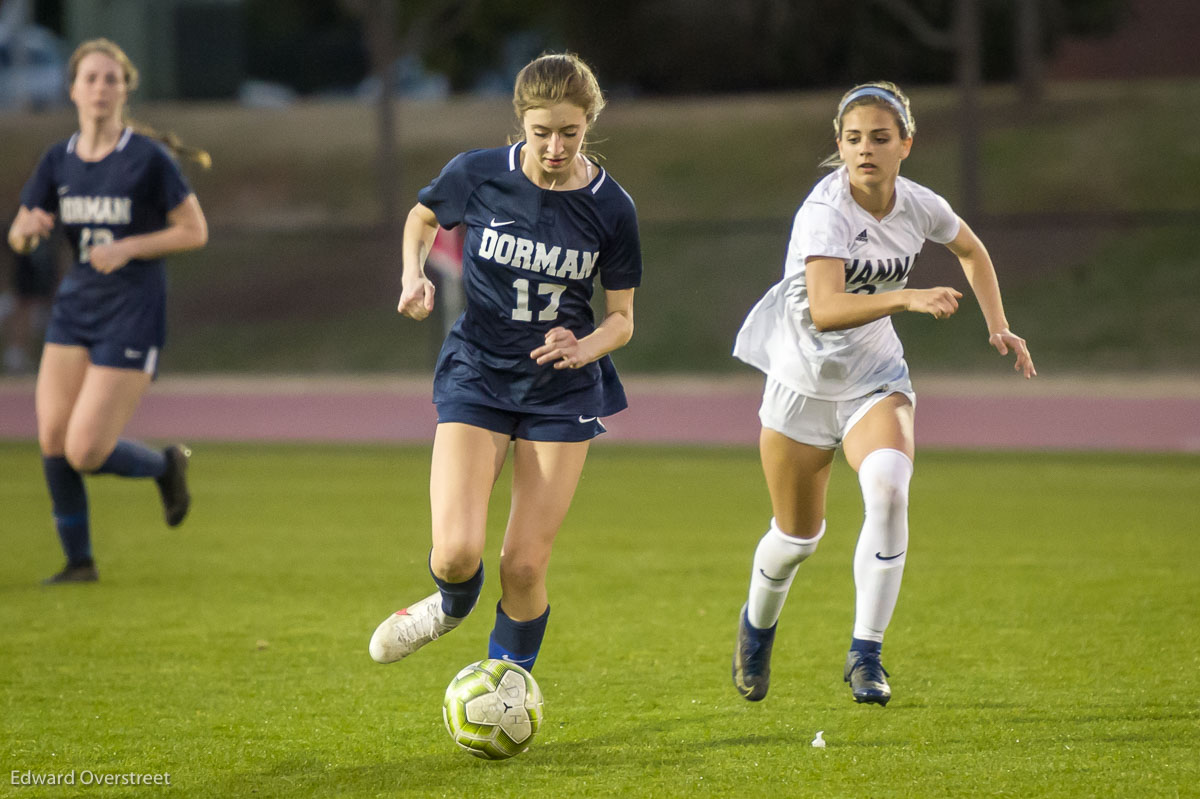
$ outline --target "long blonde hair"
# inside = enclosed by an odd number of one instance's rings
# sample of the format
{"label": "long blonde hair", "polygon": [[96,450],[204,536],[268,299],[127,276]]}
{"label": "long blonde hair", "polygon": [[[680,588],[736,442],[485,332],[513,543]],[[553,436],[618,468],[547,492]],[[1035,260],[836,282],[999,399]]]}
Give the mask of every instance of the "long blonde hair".
{"label": "long blonde hair", "polygon": [[[75,50],[68,61],[68,84],[74,85],[80,62],[87,56],[94,53],[100,53],[112,59],[122,68],[127,94],[134,92],[139,84],[139,71],[128,56],[118,44],[106,38],[96,38],[82,42]],[[136,132],[158,141],[165,145],[175,158],[191,161],[206,169],[211,168],[211,157],[208,152],[200,148],[185,145],[175,133],[161,133],[151,127],[134,121],[125,113],[123,120],[125,124],[133,128]]]}
{"label": "long blonde hair", "polygon": [[[526,65],[517,75],[514,86],[513,105],[519,127],[527,110],[533,108],[543,108],[566,102],[580,107],[584,112],[589,128],[596,120],[606,103],[593,71],[579,56],[569,53],[545,53]],[[580,150],[587,152],[587,138]]]}
{"label": "long blonde hair", "polygon": [[[842,133],[842,120],[849,111],[862,106],[874,106],[886,110],[896,118],[901,138],[906,139],[914,135],[916,127],[909,98],[896,84],[889,81],[877,81],[856,85],[845,93],[839,102],[837,114],[833,121],[835,140],[840,141]],[[822,167],[838,168],[843,164],[840,154],[835,152],[820,163]]]}

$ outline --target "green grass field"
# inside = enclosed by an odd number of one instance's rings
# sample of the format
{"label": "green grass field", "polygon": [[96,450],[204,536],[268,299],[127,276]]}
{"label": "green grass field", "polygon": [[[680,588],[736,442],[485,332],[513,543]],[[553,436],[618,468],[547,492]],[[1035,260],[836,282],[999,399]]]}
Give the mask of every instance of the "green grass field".
{"label": "green grass field", "polygon": [[[895,696],[888,708],[854,705],[840,675],[852,618],[851,556],[861,510],[855,480],[843,461],[836,465],[827,536],[817,556],[804,564],[781,622],[770,695],[761,705],[741,701],[730,684],[729,659],[753,546],[770,515],[754,452],[746,449],[595,447],[551,565],[552,620],[536,675],[545,693],[547,721],[529,753],[492,765],[457,752],[441,726],[441,692],[460,666],[483,657],[498,589],[495,536],[480,610],[452,635],[399,664],[379,667],[365,652],[370,632],[387,613],[428,593],[428,448],[201,445],[193,458],[194,513],[178,532],[164,529],[151,485],[103,477],[90,482],[100,584],[43,588],[36,583],[61,565],[34,445],[0,443],[0,505],[5,548],[0,563],[0,795],[153,796],[162,788],[24,787],[10,783],[25,773],[168,773],[177,796],[650,797],[764,796],[833,797],[1167,797],[1200,795],[1200,648],[1198,640],[1200,459],[1195,456],[925,453],[917,460],[906,584],[884,653]],[[498,492],[492,529],[500,530],[508,504]],[[808,745],[819,729],[829,744],[823,751]]]}

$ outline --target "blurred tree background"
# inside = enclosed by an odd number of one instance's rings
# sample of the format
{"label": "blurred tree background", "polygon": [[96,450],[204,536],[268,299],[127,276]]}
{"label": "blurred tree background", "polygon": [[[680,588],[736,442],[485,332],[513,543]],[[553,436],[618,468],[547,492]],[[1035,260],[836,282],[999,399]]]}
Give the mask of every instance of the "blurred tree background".
{"label": "blurred tree background", "polygon": [[[441,324],[413,324],[394,313],[400,284],[396,232],[418,191],[458,151],[501,144],[515,128],[509,99],[516,70],[543,50],[576,50],[592,63],[611,102],[595,130],[604,163],[637,201],[646,264],[635,341],[617,357],[622,370],[747,373],[729,354],[732,338],[748,308],[779,275],[792,217],[833,146],[829,122],[839,95],[853,83],[884,77],[899,81],[912,95],[921,133],[904,173],[944,195],[984,238],[998,265],[1010,320],[1032,343],[1045,370],[1199,370],[1200,303],[1200,157],[1191,121],[1200,117],[1200,69],[1190,55],[1200,32],[1200,8],[1188,0],[653,0],[595,3],[516,0],[3,0],[28,3],[33,21],[60,33],[67,48],[83,38],[108,34],[132,52],[145,81],[131,108],[135,118],[211,150],[214,169],[189,173],[209,219],[212,237],[206,249],[170,260],[170,340],[164,370],[275,372],[427,371],[441,342]],[[936,325],[907,314],[895,319],[915,370],[998,369],[970,299],[953,319]],[[45,112],[0,110],[0,192],[10,209],[42,150],[74,129],[74,110],[65,105]],[[966,285],[961,272],[942,247],[927,246],[912,285]],[[966,7],[978,13],[973,111],[966,115],[959,26]],[[971,204],[964,144],[976,130],[977,200]],[[1044,62],[1043,93],[1024,88],[1030,53]],[[160,26],[158,39],[127,27],[140,13]],[[174,94],[156,94],[154,78],[181,73]]]}
{"label": "blurred tree background", "polygon": [[[512,72],[543,49],[569,49],[586,54],[607,85],[617,92],[668,95],[742,91],[791,90],[857,82],[865,76],[887,75],[900,82],[945,83],[953,77],[952,55],[914,47],[911,35],[885,3],[830,0],[608,0],[604,2],[561,2],[553,0],[381,0],[394,3],[395,36],[417,50],[429,68],[445,74],[456,92],[489,85],[496,70]],[[245,0],[249,76],[285,84],[301,92],[329,90],[363,80],[371,68],[360,25],[380,0]],[[1039,3],[1042,52],[1048,54],[1064,36],[1112,32],[1129,12],[1130,0],[1049,0]],[[1010,80],[1016,72],[1015,33],[1018,3],[1010,0],[982,0],[983,76],[990,81]],[[933,27],[945,30],[951,24],[955,0],[904,0]]]}
{"label": "blurred tree background", "polygon": [[[248,77],[283,84],[303,94],[339,90],[360,83],[371,71],[364,26],[376,7],[391,2],[396,36],[430,68],[447,76],[454,92],[495,85],[498,70],[509,81],[516,68],[543,49],[569,49],[585,54],[614,92],[665,95],[800,89],[857,82],[865,77],[886,75],[899,82],[944,83],[953,77],[952,55],[914,47],[911,32],[898,22],[895,6],[904,4],[935,28],[946,29],[951,23],[956,0],[900,0],[847,3],[838,0],[608,0],[602,3],[532,0],[243,0],[242,6]],[[1115,30],[1130,13],[1132,0],[1039,0],[1038,5],[1040,50],[1047,56],[1066,35],[1102,35]],[[1003,81],[1015,77],[1019,0],[981,0],[983,74],[987,81]],[[69,31],[65,12],[72,0],[35,0],[32,19],[63,36]],[[217,5],[210,0],[173,0],[183,6]]]}

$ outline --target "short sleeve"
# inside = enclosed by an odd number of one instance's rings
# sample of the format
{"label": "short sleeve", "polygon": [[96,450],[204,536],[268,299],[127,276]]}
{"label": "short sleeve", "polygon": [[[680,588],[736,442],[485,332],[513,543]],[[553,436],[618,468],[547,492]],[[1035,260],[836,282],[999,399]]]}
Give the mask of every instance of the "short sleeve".
{"label": "short sleeve", "polygon": [[38,208],[51,213],[57,213],[58,203],[56,169],[59,158],[56,151],[60,148],[56,146],[47,151],[42,157],[33,174],[24,186],[20,196],[20,205],[29,209]]}
{"label": "short sleeve", "polygon": [[462,222],[468,200],[476,187],[478,179],[469,168],[471,152],[458,154],[446,165],[438,176],[418,193],[418,201],[432,211],[443,228],[452,229]]}
{"label": "short sleeve", "polygon": [[813,256],[821,256],[849,260],[853,233],[844,215],[831,206],[821,202],[805,202],[797,213],[793,228],[792,251],[796,253],[803,259]]}
{"label": "short sleeve", "polygon": [[640,244],[640,236],[636,211],[630,199],[614,225],[611,238],[601,258],[599,268],[601,284],[606,290],[614,291],[635,288],[640,285],[643,265]]}
{"label": "short sleeve", "polygon": [[176,161],[167,152],[163,147],[156,145],[153,167],[158,176],[159,196],[165,210],[170,211],[179,206],[192,192],[190,185]]}
{"label": "short sleeve", "polygon": [[938,244],[948,244],[959,234],[960,220],[947,201],[939,195],[933,193],[932,200],[926,206],[930,216],[930,228],[925,237]]}

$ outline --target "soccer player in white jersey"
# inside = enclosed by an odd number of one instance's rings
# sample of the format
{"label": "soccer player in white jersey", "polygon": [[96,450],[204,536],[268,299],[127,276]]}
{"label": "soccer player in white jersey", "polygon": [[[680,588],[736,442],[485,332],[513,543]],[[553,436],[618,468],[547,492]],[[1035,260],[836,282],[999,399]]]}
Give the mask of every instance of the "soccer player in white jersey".
{"label": "soccer player in white jersey", "polygon": [[834,453],[839,445],[858,476],[866,510],[853,563],[856,591],[855,621],[844,673],[855,701],[886,705],[892,694],[881,660],[881,644],[897,600],[908,544],[907,509],[914,454],[913,428],[915,395],[890,315],[902,312],[925,313],[942,320],[956,312],[961,293],[952,288],[907,289],[906,280],[926,239],[945,245],[959,260],[987,322],[988,342],[1002,355],[1015,353],[1015,369],[1029,379],[1036,374],[1026,343],[1009,329],[994,268],[985,246],[942,197],[898,174],[911,149],[915,127],[908,97],[891,82],[857,85],[842,97],[834,123],[837,153],[824,162],[835,170],[817,183],[795,216],[783,277],[752,309],[737,336],[733,355],[766,373],[761,419],[760,453],[774,515],[754,554],[748,599],[741,612],[732,669],[735,688],[749,701],[763,700],[769,687],[770,660],[778,619],[799,564],[814,553],[825,531],[825,499]]}

